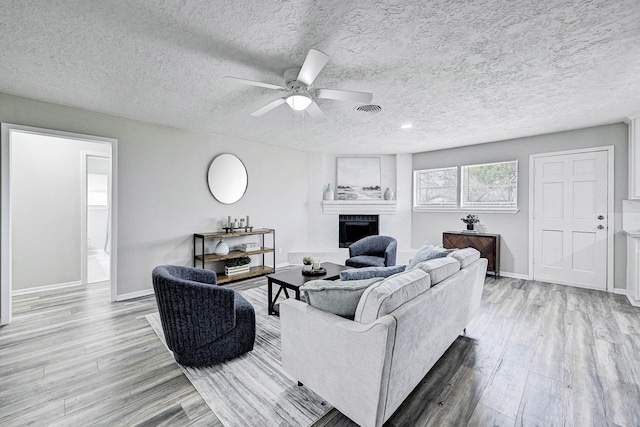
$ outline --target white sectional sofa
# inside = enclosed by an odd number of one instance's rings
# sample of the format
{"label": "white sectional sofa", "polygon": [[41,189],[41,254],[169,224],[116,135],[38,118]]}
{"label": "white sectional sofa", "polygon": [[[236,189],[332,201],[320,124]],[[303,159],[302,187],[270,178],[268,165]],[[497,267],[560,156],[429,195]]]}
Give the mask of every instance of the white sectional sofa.
{"label": "white sectional sofa", "polygon": [[362,427],[379,427],[391,416],[474,317],[480,304],[487,263],[474,249],[468,248],[444,258],[433,259],[420,264],[415,268],[381,280],[367,289],[359,300],[354,320],[349,320],[294,299],[288,299],[280,305],[282,340],[282,363],[285,370],[344,414]]}

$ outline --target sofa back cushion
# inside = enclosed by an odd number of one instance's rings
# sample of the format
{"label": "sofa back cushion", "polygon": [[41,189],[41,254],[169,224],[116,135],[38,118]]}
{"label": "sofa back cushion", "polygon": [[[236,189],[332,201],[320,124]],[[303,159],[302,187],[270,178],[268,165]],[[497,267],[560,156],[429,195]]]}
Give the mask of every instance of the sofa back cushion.
{"label": "sofa back cushion", "polygon": [[300,289],[304,294],[308,304],[321,310],[335,314],[346,318],[353,319],[358,303],[364,291],[370,286],[375,283],[384,280],[381,278],[369,278],[371,279],[346,281],[320,280],[313,280],[305,283]]}
{"label": "sofa back cushion", "polygon": [[449,254],[448,256],[454,258],[460,262],[460,268],[465,268],[480,258],[480,252],[474,248],[469,247],[464,249],[457,250]]}
{"label": "sofa back cushion", "polygon": [[460,270],[460,262],[452,257],[445,257],[443,258],[438,258],[429,260],[418,264],[416,268],[420,269],[430,275],[431,287],[439,283],[445,279],[451,276]]}
{"label": "sofa back cushion", "polygon": [[357,305],[354,320],[361,323],[367,324],[373,322],[378,318],[390,313],[403,304],[428,290],[430,286],[430,280],[429,275],[420,269],[414,269],[394,275],[372,285],[365,290]]}

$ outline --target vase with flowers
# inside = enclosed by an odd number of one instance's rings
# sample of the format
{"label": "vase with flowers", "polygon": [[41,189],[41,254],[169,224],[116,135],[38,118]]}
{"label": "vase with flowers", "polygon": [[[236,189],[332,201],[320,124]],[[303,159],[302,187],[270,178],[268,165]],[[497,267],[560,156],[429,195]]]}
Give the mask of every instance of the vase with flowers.
{"label": "vase with flowers", "polygon": [[461,221],[465,223],[468,231],[474,231],[474,228],[475,224],[480,222],[480,221],[477,215],[469,214],[466,215],[468,216],[461,218]]}

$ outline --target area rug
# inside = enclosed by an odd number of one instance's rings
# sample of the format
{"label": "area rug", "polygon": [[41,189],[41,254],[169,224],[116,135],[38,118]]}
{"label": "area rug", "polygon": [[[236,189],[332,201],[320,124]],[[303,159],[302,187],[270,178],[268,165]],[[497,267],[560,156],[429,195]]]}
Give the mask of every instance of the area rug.
{"label": "area rug", "polygon": [[[279,318],[275,316],[268,316],[266,312],[267,298],[267,285],[240,292],[254,306],[256,313],[256,339],[253,351],[238,358],[215,366],[203,368],[189,368],[178,365],[225,427],[266,426],[310,426],[333,408],[305,387],[297,387],[297,382],[282,370],[280,359],[280,331]],[[166,345],[158,312],[145,316],[162,342]]]}

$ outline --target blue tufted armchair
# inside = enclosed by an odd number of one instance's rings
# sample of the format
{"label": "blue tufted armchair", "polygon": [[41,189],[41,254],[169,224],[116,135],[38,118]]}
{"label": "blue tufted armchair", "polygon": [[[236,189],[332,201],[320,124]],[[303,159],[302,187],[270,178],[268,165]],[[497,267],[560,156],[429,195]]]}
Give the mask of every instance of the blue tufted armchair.
{"label": "blue tufted armchair", "polygon": [[350,257],[345,261],[345,265],[358,268],[364,267],[375,266],[383,267],[388,266],[395,266],[397,249],[397,241],[394,237],[379,235],[365,237],[355,242],[349,246],[349,253]]}
{"label": "blue tufted armchair", "polygon": [[152,275],[153,284],[165,339],[177,362],[183,365],[196,367],[212,365],[238,356],[253,349],[255,338],[255,312],[253,306],[235,290],[218,286],[216,273],[212,271],[181,266],[164,265],[154,268]]}

